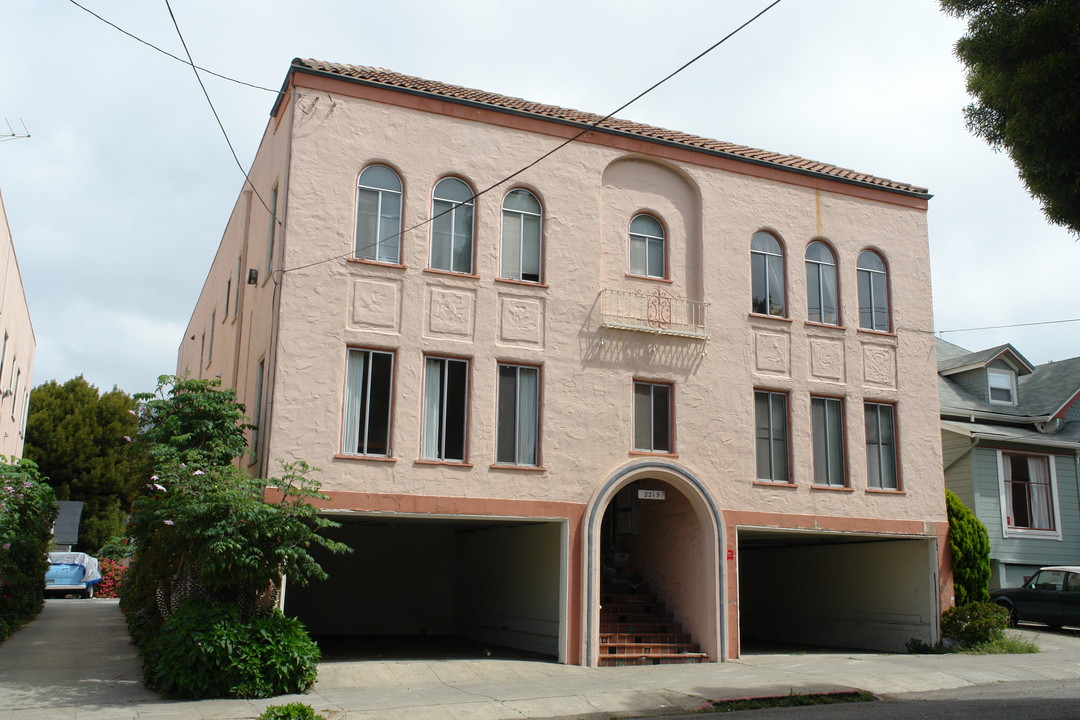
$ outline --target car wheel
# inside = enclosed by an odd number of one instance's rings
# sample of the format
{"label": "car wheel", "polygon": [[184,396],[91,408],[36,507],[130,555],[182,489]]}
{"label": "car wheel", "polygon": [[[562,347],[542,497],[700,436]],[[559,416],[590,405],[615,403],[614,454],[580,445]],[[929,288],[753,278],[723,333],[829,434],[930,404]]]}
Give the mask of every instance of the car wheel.
{"label": "car wheel", "polygon": [[1008,611],[1007,623],[1010,628],[1018,626],[1018,618],[1015,607],[1003,602],[999,602],[998,605],[1004,608]]}
{"label": "car wheel", "polygon": [[94,597],[94,586],[90,585],[86,589],[83,595],[84,598],[89,599]]}

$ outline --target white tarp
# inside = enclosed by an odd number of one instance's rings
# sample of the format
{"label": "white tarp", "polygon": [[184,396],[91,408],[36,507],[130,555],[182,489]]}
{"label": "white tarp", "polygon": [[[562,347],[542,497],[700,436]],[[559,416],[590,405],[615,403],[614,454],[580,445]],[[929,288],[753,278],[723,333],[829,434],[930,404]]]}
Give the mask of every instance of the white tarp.
{"label": "white tarp", "polygon": [[48,555],[50,564],[76,564],[84,567],[85,571],[83,582],[89,583],[93,583],[101,579],[101,575],[99,571],[97,559],[84,553],[78,552],[49,552]]}

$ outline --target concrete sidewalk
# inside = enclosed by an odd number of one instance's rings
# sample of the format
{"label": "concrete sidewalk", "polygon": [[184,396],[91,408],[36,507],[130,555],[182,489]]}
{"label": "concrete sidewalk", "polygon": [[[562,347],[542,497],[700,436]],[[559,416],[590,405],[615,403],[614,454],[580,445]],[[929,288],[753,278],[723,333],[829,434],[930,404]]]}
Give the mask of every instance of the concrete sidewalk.
{"label": "concrete sidewalk", "polygon": [[[943,655],[919,656],[837,652],[753,655],[728,663],[617,668],[585,668],[548,663],[498,659],[329,662],[321,665],[318,683],[310,694],[261,700],[164,701],[138,684],[139,663],[113,600],[50,600],[43,615],[0,646],[0,720],[133,720],[173,718],[219,720],[255,718],[266,706],[298,701],[311,705],[330,720],[503,720],[527,718],[603,718],[670,713],[694,709],[708,699],[862,688],[881,695],[954,688],[993,682],[1080,679],[1080,638],[1067,634],[1021,630],[1023,635],[1037,640],[1044,652],[1033,655],[985,656]],[[61,626],[82,616],[83,640],[100,635],[85,626],[85,617],[94,617],[113,639],[91,644],[70,642]]]}

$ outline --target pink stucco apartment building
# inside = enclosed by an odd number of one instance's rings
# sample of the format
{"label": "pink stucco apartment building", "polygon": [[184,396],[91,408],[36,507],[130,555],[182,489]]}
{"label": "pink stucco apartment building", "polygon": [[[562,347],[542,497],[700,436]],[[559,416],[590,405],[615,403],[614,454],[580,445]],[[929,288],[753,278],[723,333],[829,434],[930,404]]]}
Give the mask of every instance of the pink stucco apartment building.
{"label": "pink stucco apartment building", "polygon": [[773,641],[896,650],[911,638],[936,640],[939,614],[951,601],[933,344],[925,189],[799,158],[370,68],[297,59],[291,66],[179,349],[178,371],[235,387],[256,427],[244,465],[254,473],[273,475],[279,458],[317,465],[328,501],[320,503],[354,553],[323,558],[331,580],[285,591],[284,607],[317,634],[397,637],[450,635],[554,656],[566,663],[596,665],[729,660],[756,643]]}
{"label": "pink stucco apartment building", "polygon": [[3,201],[0,194],[0,455],[10,458],[21,458],[24,450],[26,423],[36,347],[36,340],[14,244]]}

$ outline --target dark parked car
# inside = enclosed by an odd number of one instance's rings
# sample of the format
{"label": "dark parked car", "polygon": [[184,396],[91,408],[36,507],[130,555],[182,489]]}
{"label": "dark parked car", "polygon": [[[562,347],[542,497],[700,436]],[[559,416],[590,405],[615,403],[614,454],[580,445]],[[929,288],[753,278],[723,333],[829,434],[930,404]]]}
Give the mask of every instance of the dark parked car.
{"label": "dark parked car", "polygon": [[1010,626],[1019,622],[1033,622],[1042,623],[1056,629],[1064,625],[1080,626],[1080,566],[1056,566],[1041,568],[1020,588],[990,590],[991,600],[1010,611]]}

